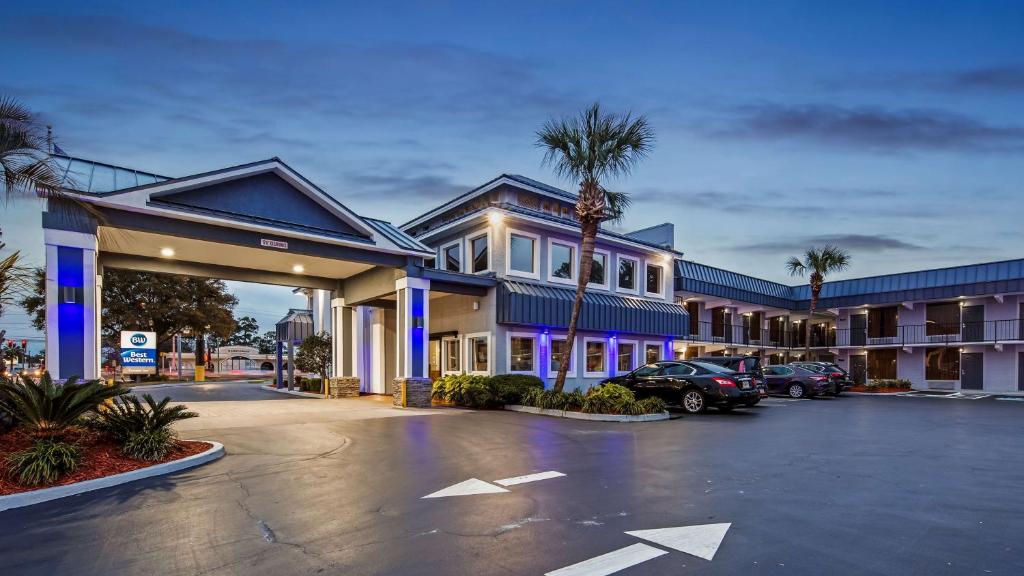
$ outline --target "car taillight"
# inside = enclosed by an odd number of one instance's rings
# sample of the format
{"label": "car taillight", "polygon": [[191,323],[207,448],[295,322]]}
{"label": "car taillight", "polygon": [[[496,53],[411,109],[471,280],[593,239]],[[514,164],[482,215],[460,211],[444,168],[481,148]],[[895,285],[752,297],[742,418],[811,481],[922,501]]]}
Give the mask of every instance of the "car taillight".
{"label": "car taillight", "polygon": [[822,381],[827,380],[827,377],[823,376],[814,376],[810,378],[815,381]]}
{"label": "car taillight", "polygon": [[833,372],[830,374],[833,378],[834,377],[838,378],[843,376],[843,374],[839,372]]}
{"label": "car taillight", "polygon": [[736,388],[736,383],[732,380],[725,378],[717,377],[713,377],[712,380],[717,383],[721,387],[731,387]]}

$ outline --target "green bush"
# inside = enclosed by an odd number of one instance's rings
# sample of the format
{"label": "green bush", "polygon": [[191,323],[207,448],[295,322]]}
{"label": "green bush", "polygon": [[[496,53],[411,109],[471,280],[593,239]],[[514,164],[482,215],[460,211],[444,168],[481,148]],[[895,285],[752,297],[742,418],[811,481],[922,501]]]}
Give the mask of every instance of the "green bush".
{"label": "green bush", "polygon": [[655,414],[665,412],[667,409],[667,405],[665,401],[658,397],[649,397],[639,401],[641,408],[641,414]]}
{"label": "green bush", "polygon": [[151,395],[144,394],[145,406],[136,396],[125,396],[100,412],[96,420],[99,428],[121,444],[122,452],[131,457],[152,460],[160,459],[173,447],[176,441],[171,425],[177,421],[197,417],[196,413],[188,411],[184,405],[169,406],[170,398],[166,397],[157,403]]}
{"label": "green bush", "polygon": [[500,403],[491,388],[488,377],[477,375],[449,375],[436,380],[432,387],[432,396],[435,400],[452,403],[456,405],[477,408],[491,407]]}
{"label": "green bush", "polygon": [[566,393],[553,390],[545,390],[537,398],[537,408],[556,410],[565,410],[567,405],[568,395]]}
{"label": "green bush", "polygon": [[79,382],[73,376],[63,384],[55,383],[49,373],[45,373],[36,382],[24,375],[19,378],[5,378],[0,381],[0,411],[7,412],[16,423],[26,428],[36,437],[58,437],[85,415],[95,412],[100,405],[110,399],[124,395],[128,390],[119,385],[109,386],[98,380]]}
{"label": "green bush", "polygon": [[540,397],[544,391],[543,389],[528,389],[522,396],[520,401],[521,405],[531,407],[537,407]]}
{"label": "green bush", "polygon": [[24,450],[11,454],[7,460],[10,476],[18,482],[25,485],[36,485],[53,482],[74,470],[78,466],[81,456],[77,447],[71,444],[51,438],[43,438],[35,441],[32,446]]}
{"label": "green bush", "polygon": [[579,388],[575,388],[572,392],[566,394],[565,406],[564,410],[578,411],[582,410],[586,398],[584,393]]}
{"label": "green bush", "polygon": [[492,376],[489,380],[489,384],[496,400],[501,404],[519,404],[524,394],[531,390],[543,390],[544,384],[541,379],[533,375],[513,374]]}
{"label": "green bush", "polygon": [[865,386],[869,389],[884,388],[910,390],[912,387],[912,383],[906,379],[875,379],[867,382]]}

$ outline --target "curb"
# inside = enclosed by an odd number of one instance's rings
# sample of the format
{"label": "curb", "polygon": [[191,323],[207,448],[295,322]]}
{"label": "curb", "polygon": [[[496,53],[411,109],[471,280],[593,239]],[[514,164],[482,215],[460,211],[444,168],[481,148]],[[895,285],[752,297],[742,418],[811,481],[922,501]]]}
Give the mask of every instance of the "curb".
{"label": "curb", "polygon": [[225,454],[224,447],[221,443],[203,440],[213,445],[208,450],[182,459],[155,465],[105,477],[93,479],[71,484],[8,495],[0,496],[0,512],[50,501],[123,484],[146,478],[168,474],[195,467],[220,458]]}
{"label": "curb", "polygon": [[318,399],[325,399],[323,394],[312,393],[295,390],[289,390],[286,388],[277,388],[273,386],[265,385],[261,385],[260,388],[268,391],[302,397]]}
{"label": "curb", "polygon": [[906,390],[908,391],[896,392],[865,392],[843,391],[842,395],[869,396],[898,396],[907,394],[914,391],[912,390]]}
{"label": "curb", "polygon": [[670,420],[670,415],[667,411],[654,414],[632,415],[600,414],[594,414],[570,411],[550,409],[544,409],[519,405],[505,405],[503,409],[511,411],[530,413],[534,414],[580,420],[610,422],[646,422],[666,420]]}

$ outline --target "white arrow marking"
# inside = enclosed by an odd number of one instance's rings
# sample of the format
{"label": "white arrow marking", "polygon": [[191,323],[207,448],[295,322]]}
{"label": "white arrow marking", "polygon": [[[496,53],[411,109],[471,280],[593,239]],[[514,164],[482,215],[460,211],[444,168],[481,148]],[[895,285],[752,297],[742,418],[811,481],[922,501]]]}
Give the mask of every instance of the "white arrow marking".
{"label": "white arrow marking", "polygon": [[730,523],[715,524],[675,527],[647,530],[629,531],[625,533],[633,536],[708,560],[712,560],[731,525]]}
{"label": "white arrow marking", "polygon": [[435,498],[493,493],[499,493],[508,492],[508,490],[481,480],[472,477],[471,479],[461,482],[425,496],[421,499],[431,498]]}
{"label": "white arrow marking", "polygon": [[494,482],[504,487],[531,482],[564,476],[566,474],[555,471],[547,471],[538,473],[514,477],[497,480]]}
{"label": "white arrow marking", "polygon": [[643,544],[633,544],[633,545],[565,567],[546,573],[545,576],[605,576],[669,553],[665,551]]}

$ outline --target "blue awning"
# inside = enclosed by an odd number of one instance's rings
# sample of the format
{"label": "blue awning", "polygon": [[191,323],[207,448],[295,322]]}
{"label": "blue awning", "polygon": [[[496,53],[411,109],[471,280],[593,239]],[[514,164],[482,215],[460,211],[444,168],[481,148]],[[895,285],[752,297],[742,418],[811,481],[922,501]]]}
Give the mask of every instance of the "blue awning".
{"label": "blue awning", "polygon": [[[667,336],[681,336],[689,333],[689,316],[682,306],[667,302],[617,295],[591,290],[586,293],[577,328],[581,330]],[[576,290],[505,280],[499,285],[497,295],[497,319],[498,323],[563,328],[568,327]]]}

